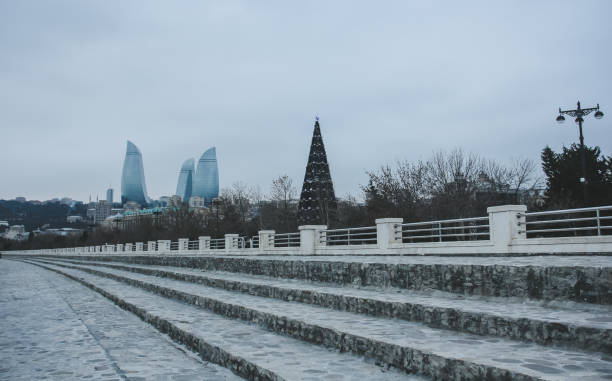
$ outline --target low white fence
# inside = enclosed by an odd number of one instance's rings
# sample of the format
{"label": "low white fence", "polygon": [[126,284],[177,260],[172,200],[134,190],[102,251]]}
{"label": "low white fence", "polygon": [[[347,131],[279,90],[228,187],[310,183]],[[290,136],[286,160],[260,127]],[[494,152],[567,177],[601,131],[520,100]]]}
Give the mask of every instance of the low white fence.
{"label": "low white fence", "polygon": [[278,234],[271,230],[265,230],[252,237],[241,237],[236,234],[227,234],[222,238],[200,237],[195,242],[184,238],[174,242],[165,240],[108,245],[55,249],[22,251],[13,253],[38,255],[43,254],[115,254],[233,254],[242,255],[265,254],[328,255],[428,254],[498,254],[586,253],[591,254],[612,253],[612,206],[527,213],[524,205],[507,205],[487,208],[488,216],[482,217],[405,223],[399,218],[378,219],[375,226],[337,229],[329,229],[323,225],[299,226],[299,232]]}

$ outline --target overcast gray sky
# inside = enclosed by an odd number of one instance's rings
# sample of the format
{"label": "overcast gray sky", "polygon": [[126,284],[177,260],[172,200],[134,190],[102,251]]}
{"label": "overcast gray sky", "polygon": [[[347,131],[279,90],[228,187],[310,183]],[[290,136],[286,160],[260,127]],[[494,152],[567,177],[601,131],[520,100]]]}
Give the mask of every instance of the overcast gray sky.
{"label": "overcast gray sky", "polygon": [[367,181],[365,172],[396,160],[427,158],[433,151],[458,147],[504,163],[517,156],[538,160],[541,149],[548,144],[556,150],[577,140],[577,127],[571,120],[559,127],[554,121],[558,107],[573,108],[579,98],[585,107],[599,103],[607,116],[597,122],[591,115],[584,124],[586,145],[600,145],[605,154],[612,154],[612,49],[612,1],[270,1],[50,1],[0,0],[0,198],[9,199],[20,196],[39,200],[67,196],[80,200],[103,195],[109,184],[118,192],[127,138],[142,150],[148,191],[153,198],[174,193],[180,165],[188,157],[198,158],[209,146],[217,146],[221,188],[240,180],[268,192],[272,178],[287,173],[301,188],[315,115],[319,115],[337,196],[359,193],[359,186]]}

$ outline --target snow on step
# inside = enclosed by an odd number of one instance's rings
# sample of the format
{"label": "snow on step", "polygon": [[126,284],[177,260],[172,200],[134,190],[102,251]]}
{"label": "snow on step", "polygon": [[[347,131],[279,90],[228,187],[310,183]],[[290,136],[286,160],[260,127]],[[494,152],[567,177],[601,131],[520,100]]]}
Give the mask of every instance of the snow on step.
{"label": "snow on step", "polygon": [[299,321],[358,337],[364,337],[374,340],[437,355],[449,359],[458,359],[491,367],[507,369],[511,371],[549,380],[599,380],[612,374],[612,357],[599,353],[565,350],[509,340],[472,335],[430,328],[418,323],[394,319],[389,319],[336,311],[316,306],[243,294],[200,285],[113,269],[103,269],[104,272],[149,283],[194,295],[199,295],[264,313]]}
{"label": "snow on step", "polygon": [[353,355],[342,353],[274,334],[252,324],[226,318],[190,305],[165,298],[113,280],[85,273],[81,271],[48,265],[43,265],[83,279],[130,303],[145,310],[150,314],[166,319],[181,329],[191,333],[210,344],[270,371],[282,378],[288,380],[326,379],[333,380],[425,380],[420,377],[382,368]]}

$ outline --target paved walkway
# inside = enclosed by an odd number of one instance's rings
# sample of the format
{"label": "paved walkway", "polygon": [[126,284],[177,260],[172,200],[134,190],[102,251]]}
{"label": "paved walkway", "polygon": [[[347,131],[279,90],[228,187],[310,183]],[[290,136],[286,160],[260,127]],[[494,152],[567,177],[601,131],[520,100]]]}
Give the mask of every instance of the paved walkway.
{"label": "paved walkway", "polygon": [[201,360],[187,350],[177,345],[135,316],[119,308],[102,296],[71,280],[33,265],[0,259],[0,360],[0,380],[178,380],[236,380],[241,379],[226,369]]}

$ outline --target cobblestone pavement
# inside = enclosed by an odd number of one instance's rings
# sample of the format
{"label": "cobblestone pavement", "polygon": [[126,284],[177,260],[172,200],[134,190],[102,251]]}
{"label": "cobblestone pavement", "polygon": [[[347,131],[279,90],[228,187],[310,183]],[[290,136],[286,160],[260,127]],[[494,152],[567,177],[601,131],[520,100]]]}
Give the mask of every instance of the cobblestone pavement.
{"label": "cobblestone pavement", "polygon": [[190,352],[174,343],[135,316],[119,308],[102,296],[73,281],[56,274],[28,264],[1,259],[0,264],[0,360],[0,380],[14,381],[23,380],[232,380],[241,379],[226,369],[203,361]]}

